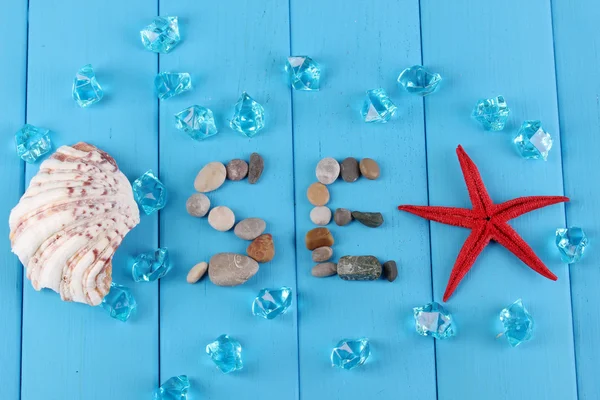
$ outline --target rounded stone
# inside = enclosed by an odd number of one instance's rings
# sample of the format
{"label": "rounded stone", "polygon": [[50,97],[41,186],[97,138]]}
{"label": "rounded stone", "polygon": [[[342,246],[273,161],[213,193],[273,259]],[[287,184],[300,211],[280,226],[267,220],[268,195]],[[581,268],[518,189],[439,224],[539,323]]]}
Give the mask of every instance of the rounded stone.
{"label": "rounded stone", "polygon": [[398,271],[396,262],[392,260],[388,261],[383,264],[383,274],[384,278],[388,280],[389,282],[393,282],[397,277],[398,275]]}
{"label": "rounded stone", "polygon": [[258,272],[259,266],[257,262],[248,256],[232,253],[218,253],[211,258],[209,262],[209,267],[208,271],[211,282],[219,286],[236,286],[244,283]]}
{"label": "rounded stone", "polygon": [[338,275],[345,280],[378,280],[382,273],[382,266],[376,257],[372,256],[342,256],[338,262]]}
{"label": "rounded stone", "polygon": [[275,252],[274,243],[271,234],[263,234],[253,240],[251,244],[247,248],[247,253],[251,258],[260,263],[265,263],[270,261],[274,258]]}
{"label": "rounded stone", "polygon": [[360,170],[358,161],[354,157],[349,157],[344,159],[342,163],[340,168],[342,179],[347,182],[355,182],[359,178],[360,174]]}
{"label": "rounded stone", "polygon": [[260,236],[264,232],[266,228],[266,222],[259,218],[246,218],[238,223],[235,227],[234,234],[241,239],[246,240],[253,240]]}
{"label": "rounded stone", "polygon": [[310,219],[314,224],[324,226],[328,224],[331,220],[332,215],[331,211],[328,207],[322,206],[317,206],[312,209],[310,213]]}
{"label": "rounded stone", "polygon": [[326,186],[319,182],[314,182],[316,183],[311,184],[307,190],[307,197],[310,203],[315,206],[324,206],[329,202],[330,196],[329,192]]}
{"label": "rounded stone", "polygon": [[327,261],[331,258],[333,254],[333,250],[332,248],[327,246],[323,246],[323,247],[316,248],[316,249],[312,251],[312,258],[313,262],[325,262]]}
{"label": "rounded stone", "polygon": [[377,179],[380,175],[380,170],[379,166],[375,160],[369,158],[365,158],[360,161],[359,165],[360,173],[368,179],[373,180]]}
{"label": "rounded stone", "polygon": [[337,208],[334,214],[334,219],[335,223],[339,226],[344,226],[348,224],[353,220],[352,213],[350,210],[343,208]]}
{"label": "rounded stone", "polygon": [[364,225],[372,228],[376,228],[382,225],[384,221],[382,213],[376,212],[364,212],[354,211],[352,213],[352,217]]}
{"label": "rounded stone", "polygon": [[190,270],[187,275],[186,279],[188,283],[193,284],[199,281],[205,274],[208,269],[208,263],[206,262],[200,262],[190,269]]}
{"label": "rounded stone", "polygon": [[248,180],[251,185],[257,183],[263,172],[264,168],[264,161],[262,157],[257,153],[252,153],[250,157],[249,169],[248,176]]}
{"label": "rounded stone", "polygon": [[224,183],[227,174],[225,166],[220,162],[212,162],[205,165],[200,171],[195,179],[194,186],[197,191],[201,193],[205,193],[213,191],[219,188]]}
{"label": "rounded stone", "polygon": [[211,226],[215,229],[219,231],[227,231],[231,229],[235,223],[235,216],[232,210],[225,206],[217,206],[210,211],[208,217],[208,221]]}
{"label": "rounded stone", "polygon": [[305,243],[308,250],[314,250],[317,248],[325,246],[330,247],[334,245],[334,239],[329,229],[320,227],[313,229],[308,232],[305,237]]}
{"label": "rounded stone", "polygon": [[331,262],[324,262],[326,263],[322,263],[315,265],[312,269],[311,274],[315,277],[325,277],[332,276],[336,274],[337,274],[337,266],[335,263]]}
{"label": "rounded stone", "polygon": [[188,213],[192,216],[197,217],[204,217],[208,212],[210,208],[210,199],[205,195],[201,193],[197,193],[190,196],[186,202],[186,209]]}
{"label": "rounded stone", "polygon": [[247,176],[249,168],[248,164],[246,161],[239,159],[234,159],[229,162],[226,166],[226,175],[227,179],[234,181],[238,181],[243,179]]}
{"label": "rounded stone", "polygon": [[329,157],[323,159],[318,162],[316,169],[316,176],[319,182],[328,185],[334,182],[338,177],[340,173],[340,166],[337,160],[333,158]]}

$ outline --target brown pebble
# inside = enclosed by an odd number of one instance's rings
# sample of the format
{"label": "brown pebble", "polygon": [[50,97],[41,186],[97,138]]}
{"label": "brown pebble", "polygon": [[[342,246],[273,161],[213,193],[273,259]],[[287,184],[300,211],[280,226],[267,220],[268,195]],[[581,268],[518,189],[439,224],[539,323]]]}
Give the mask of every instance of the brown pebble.
{"label": "brown pebble", "polygon": [[396,262],[392,260],[388,261],[383,264],[383,274],[384,278],[388,280],[389,282],[393,282],[397,277],[398,275],[398,271]]}
{"label": "brown pebble", "polygon": [[264,161],[262,157],[257,153],[252,153],[250,159],[248,175],[248,180],[250,184],[254,184],[258,181],[262,174],[264,169]]}
{"label": "brown pebble", "polygon": [[377,179],[380,175],[380,168],[375,160],[369,158],[365,158],[360,161],[359,166],[361,174],[368,179],[373,180]]}
{"label": "brown pebble", "polygon": [[201,262],[192,267],[189,272],[186,279],[188,283],[193,284],[199,281],[204,276],[208,269],[208,263],[206,262]]}
{"label": "brown pebble", "polygon": [[239,159],[234,159],[229,162],[226,166],[227,179],[234,181],[238,181],[243,179],[247,176],[249,167],[246,161]]}
{"label": "brown pebble", "polygon": [[343,180],[347,182],[355,182],[359,178],[360,174],[360,170],[358,161],[354,157],[345,158],[341,164],[341,175]]}
{"label": "brown pebble", "polygon": [[323,183],[315,182],[309,186],[307,192],[307,196],[310,203],[316,206],[324,206],[329,202],[330,196],[329,192],[327,188]]}
{"label": "brown pebble", "polygon": [[320,247],[328,246],[329,247],[333,246],[334,242],[334,238],[328,228],[319,227],[311,230],[306,234],[305,239],[305,243],[308,250],[314,250]]}
{"label": "brown pebble", "polygon": [[332,256],[333,254],[333,250],[331,247],[325,246],[324,247],[320,247],[313,250],[312,254],[312,258],[313,262],[325,262],[329,260]]}
{"label": "brown pebble", "polygon": [[352,213],[350,210],[343,208],[337,208],[334,214],[334,219],[335,223],[339,226],[344,226],[351,222],[353,220]]}
{"label": "brown pebble", "polygon": [[325,262],[327,263],[322,263],[315,265],[312,269],[311,274],[316,277],[325,277],[332,276],[337,274],[337,266],[335,263],[331,262]]}
{"label": "brown pebble", "polygon": [[263,234],[253,240],[246,250],[249,257],[260,263],[265,263],[270,261],[274,258],[275,250],[273,240],[271,234]]}

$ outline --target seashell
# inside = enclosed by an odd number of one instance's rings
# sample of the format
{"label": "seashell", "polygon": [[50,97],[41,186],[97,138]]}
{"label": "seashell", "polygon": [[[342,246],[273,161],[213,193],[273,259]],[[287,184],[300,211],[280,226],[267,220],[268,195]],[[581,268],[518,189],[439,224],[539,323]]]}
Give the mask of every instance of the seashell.
{"label": "seashell", "polygon": [[43,162],[37,175],[33,177],[27,190],[11,213],[9,219],[11,247],[26,269],[26,275],[36,290],[50,288],[61,295],[62,300],[98,305],[109,291],[112,279],[112,257],[127,233],[139,223],[139,209],[133,197],[132,187],[111,156],[94,146],[84,143],[78,143],[72,147],[62,146],[48,159]]}

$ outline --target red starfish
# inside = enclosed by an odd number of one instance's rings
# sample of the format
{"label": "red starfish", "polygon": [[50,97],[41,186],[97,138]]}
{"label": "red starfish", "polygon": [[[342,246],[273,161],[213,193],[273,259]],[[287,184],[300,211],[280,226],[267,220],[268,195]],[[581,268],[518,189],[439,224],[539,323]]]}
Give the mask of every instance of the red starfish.
{"label": "red starfish", "polygon": [[444,303],[450,298],[460,282],[473,265],[479,255],[490,241],[494,240],[509,250],[532,269],[542,275],[552,280],[557,280],[556,276],[548,269],[529,246],[507,222],[512,219],[534,210],[562,202],[570,201],[567,197],[559,196],[534,196],[517,198],[500,204],[493,203],[484,185],[477,167],[459,144],[457,153],[472,205],[472,209],[447,207],[402,205],[397,208],[426,219],[450,225],[468,228],[472,230],[459,253],[454,266],[443,298]]}

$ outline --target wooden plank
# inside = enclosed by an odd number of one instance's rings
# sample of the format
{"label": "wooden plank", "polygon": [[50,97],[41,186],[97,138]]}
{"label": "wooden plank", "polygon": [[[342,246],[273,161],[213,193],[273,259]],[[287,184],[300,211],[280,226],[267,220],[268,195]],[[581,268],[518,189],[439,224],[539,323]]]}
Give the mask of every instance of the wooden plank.
{"label": "wooden plank", "polygon": [[[566,208],[568,226],[581,226],[590,237],[594,247],[600,224],[600,216],[596,207],[599,190],[596,184],[600,177],[600,161],[596,155],[600,146],[598,117],[599,109],[600,79],[593,73],[586,72],[600,63],[598,48],[600,44],[600,27],[597,22],[600,15],[600,7],[594,1],[552,1],[555,43],[559,110],[563,154],[565,189],[565,194],[573,200]],[[579,399],[596,399],[598,395],[597,377],[594,371],[600,356],[600,347],[597,338],[600,333],[600,318],[593,305],[600,302],[600,294],[596,286],[600,279],[600,271],[597,267],[600,254],[592,247],[582,261],[570,267],[574,323],[574,330]],[[581,80],[582,73],[586,79]]]}
{"label": "wooden plank", "polygon": [[[0,93],[6,94],[0,98],[0,108],[2,112],[0,119],[0,130],[8,140],[21,128],[25,120],[26,77],[27,27],[27,1],[14,1],[3,6],[0,16],[0,37],[10,36],[11,40],[4,42],[0,49],[0,59],[11,61],[0,63],[0,75],[11,79],[0,79]],[[17,258],[12,254],[9,240],[0,240],[0,311],[3,321],[0,337],[0,375],[3,383],[0,387],[0,398],[18,399],[20,388],[21,313],[22,301],[22,268]],[[3,189],[3,194],[0,198],[0,220],[7,221],[10,211],[18,201],[22,192],[24,175],[24,164],[15,153],[13,141],[6,140],[4,151],[0,152],[0,163],[2,170],[0,177],[0,185]],[[3,232],[8,233],[5,226]]]}
{"label": "wooden plank", "polygon": [[[423,62],[446,77],[441,91],[426,99],[429,187],[431,204],[466,207],[470,205],[455,153],[456,145],[462,144],[478,165],[492,197],[497,202],[528,195],[558,195],[562,194],[561,149],[557,112],[550,4],[545,0],[525,2],[510,0],[501,5],[485,2],[454,3],[422,2]],[[476,398],[497,399],[577,399],[568,270],[551,244],[556,227],[564,225],[564,207],[553,206],[520,217],[511,223],[558,278],[557,282],[549,281],[533,272],[506,250],[495,244],[485,250],[446,306],[454,313],[458,326],[458,337],[437,344],[438,390],[440,400]],[[432,223],[431,237],[433,261],[434,297],[441,300],[454,260],[469,231]],[[535,339],[516,349],[511,349],[504,339],[493,339],[500,330],[498,315],[500,309],[521,297],[536,321]],[[520,159],[510,141],[524,119],[539,119],[554,138],[554,147],[547,162]],[[468,116],[477,99],[504,94],[513,114],[504,132],[486,133]]]}
{"label": "wooden plank", "polygon": [[[183,41],[172,53],[160,57],[160,71],[186,71],[192,74],[193,91],[160,103],[160,175],[170,190],[170,203],[161,214],[161,245],[170,248],[175,265],[171,274],[160,281],[161,307],[161,380],[180,374],[188,374],[192,382],[191,394],[196,398],[235,398],[292,399],[298,397],[297,369],[296,300],[286,315],[270,322],[251,315],[251,302],[261,288],[287,286],[296,289],[295,269],[292,144],[290,94],[282,79],[282,66],[289,49],[288,2],[234,0],[203,3],[201,7],[193,0],[178,1],[161,0],[161,15],[179,15]],[[186,214],[185,201],[194,192],[193,179],[204,164],[213,161],[226,162],[235,158],[248,159],[255,150],[265,158],[265,172],[257,184],[251,186],[247,180],[236,182],[228,181],[216,191],[209,194],[213,206],[224,205],[232,208],[238,220],[249,217],[263,218],[275,241],[276,255],[272,262],[261,265],[258,274],[243,286],[233,288],[217,287],[206,278],[195,286],[186,283],[187,272],[195,264],[221,252],[244,253],[249,243],[236,237],[233,232],[217,232],[209,226],[206,218],[196,219]],[[235,104],[243,89],[265,106],[267,127],[256,138],[248,139],[227,127]],[[195,142],[175,128],[173,115],[194,103],[213,109],[220,133],[204,142]],[[245,370],[224,376],[204,352],[205,345],[224,332],[241,341],[244,351]]]}
{"label": "wooden plank", "polygon": [[[299,321],[301,399],[360,399],[370,397],[381,399],[397,399],[399,393],[410,399],[435,399],[435,374],[433,341],[417,336],[412,325],[412,308],[431,300],[430,260],[427,221],[402,217],[395,208],[401,203],[427,204],[426,167],[422,99],[405,94],[395,81],[402,68],[421,62],[418,1],[380,3],[375,7],[369,2],[348,4],[340,0],[325,2],[292,0],[292,55],[311,55],[323,68],[321,92],[293,92],[296,178],[298,282],[302,311]],[[329,225],[335,239],[334,259],[347,255],[375,255],[383,262],[391,258],[398,262],[400,273],[397,282],[347,282],[335,277],[320,279],[311,277],[312,259],[304,243],[305,232],[315,227],[309,219],[311,207],[305,196],[308,186],[315,181],[315,166],[322,157],[333,157],[341,161],[348,156],[374,158],[381,166],[382,174],[379,180],[371,181],[363,178],[352,184],[340,180],[329,186],[332,201],[328,205],[333,211],[338,207],[384,213],[385,224],[374,230],[356,222],[344,227]],[[331,349],[342,337],[356,338],[367,336],[372,340],[372,357],[360,371],[349,373],[331,367],[329,359]],[[385,125],[368,125],[361,120],[359,112],[367,89],[384,87],[399,107],[399,118]]]}
{"label": "wooden plank", "polygon": [[[86,141],[98,146],[113,156],[129,179],[134,179],[150,168],[157,169],[157,102],[152,83],[157,70],[157,56],[145,50],[139,41],[139,30],[153,19],[157,8],[156,2],[137,0],[124,3],[114,0],[86,4],[83,12],[80,3],[74,0],[57,2],[31,1],[28,94],[28,122],[52,129],[55,146]],[[24,298],[22,399],[96,399],[149,397],[158,381],[158,301],[156,284],[134,284],[128,265],[128,257],[157,245],[158,218],[154,216],[143,216],[140,226],[128,235],[113,261],[113,276],[115,281],[131,286],[139,305],[137,314],[126,323],[112,319],[99,307],[95,309],[84,305],[61,302],[59,296],[51,291],[35,292],[29,283],[25,281]],[[106,92],[105,99],[87,109],[80,109],[71,97],[71,84],[77,70],[88,62],[94,65],[99,80]],[[27,179],[35,174],[39,165],[27,166]]]}

